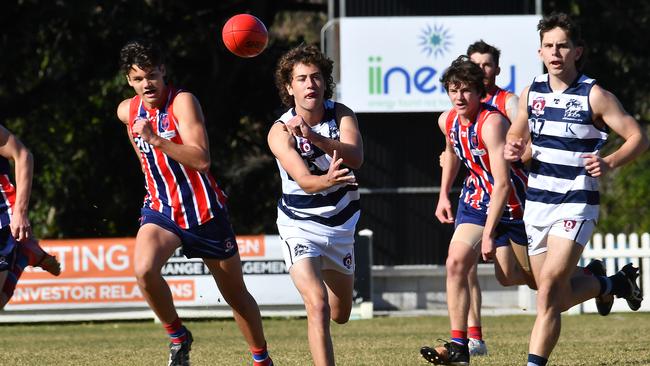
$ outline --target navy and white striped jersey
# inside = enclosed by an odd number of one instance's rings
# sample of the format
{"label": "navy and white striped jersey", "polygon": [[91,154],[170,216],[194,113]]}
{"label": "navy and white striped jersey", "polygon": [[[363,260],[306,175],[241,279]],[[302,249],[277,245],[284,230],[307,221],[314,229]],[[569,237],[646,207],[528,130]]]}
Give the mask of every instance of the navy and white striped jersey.
{"label": "navy and white striped jersey", "polygon": [[[359,194],[357,185],[339,184],[317,193],[311,194],[304,192],[276,159],[282,181],[282,196],[278,202],[278,214],[277,225],[296,226],[304,230],[322,235],[333,236],[342,236],[353,235],[360,213]],[[326,175],[332,158],[307,139],[300,137],[295,137],[296,143],[295,148],[312,174],[317,175]],[[336,116],[336,103],[330,100],[326,100],[323,121],[312,127],[312,131],[329,138],[339,140],[339,128]],[[291,108],[279,118],[278,123],[285,123],[296,115],[295,110]],[[348,175],[353,175],[352,170]]]}
{"label": "navy and white striped jersey", "polygon": [[587,173],[582,155],[588,153],[597,154],[606,141],[608,134],[607,129],[599,129],[593,124],[592,109],[589,103],[589,94],[596,81],[581,74],[565,91],[555,92],[549,86],[548,73],[536,77],[529,88],[527,104],[529,126],[532,142],[532,162],[529,175],[524,221],[529,225],[544,226],[563,219],[590,220],[597,220],[599,212],[599,203],[598,180]]}

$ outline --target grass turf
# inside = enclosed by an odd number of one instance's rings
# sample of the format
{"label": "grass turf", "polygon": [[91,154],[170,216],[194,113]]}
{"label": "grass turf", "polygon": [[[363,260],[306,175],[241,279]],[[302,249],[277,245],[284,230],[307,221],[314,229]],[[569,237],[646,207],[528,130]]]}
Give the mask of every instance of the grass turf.
{"label": "grass turf", "polygon": [[[0,365],[165,365],[167,360],[167,338],[160,325],[152,322],[113,322],[109,323],[0,325],[3,343]],[[331,324],[337,365],[428,365],[419,355],[419,347],[436,343],[437,338],[448,338],[448,318],[433,317],[395,317],[355,320],[343,325]],[[625,313],[602,317],[598,315],[582,315],[562,316],[563,328],[561,337],[548,365],[650,365],[650,349],[647,336],[650,332],[650,313]],[[252,363],[245,343],[233,320],[201,320],[185,322],[193,332],[195,341],[191,355],[193,365],[248,365]],[[534,320],[533,316],[500,316],[483,318],[483,330],[490,356],[473,358],[472,365],[525,365],[529,333]],[[311,365],[306,334],[306,319],[263,319],[271,354],[277,366]]]}

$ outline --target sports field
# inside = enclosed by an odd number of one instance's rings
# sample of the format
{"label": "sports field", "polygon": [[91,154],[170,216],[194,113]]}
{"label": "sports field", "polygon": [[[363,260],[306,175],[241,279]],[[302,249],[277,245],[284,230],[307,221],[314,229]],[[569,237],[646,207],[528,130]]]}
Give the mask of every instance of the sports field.
{"label": "sports field", "polygon": [[[0,358],[0,365],[166,365],[167,339],[160,325],[152,322],[111,322],[107,323],[28,325],[0,325],[3,342]],[[612,314],[606,318],[596,315],[580,315],[564,316],[561,339],[550,360],[550,365],[650,365],[650,313],[635,313],[631,314]],[[338,365],[427,365],[419,355],[420,346],[448,336],[448,318],[437,316],[433,317],[386,317],[369,320],[354,320],[343,326],[331,324]],[[185,322],[193,332],[195,340],[191,354],[193,365],[251,365],[245,343],[232,320],[201,321]],[[534,320],[533,316],[504,316],[500,317],[484,317],[484,332],[491,355],[472,359],[472,365],[525,365],[529,331]],[[276,366],[311,365],[307,343],[305,319],[275,319],[264,319],[266,335]]]}

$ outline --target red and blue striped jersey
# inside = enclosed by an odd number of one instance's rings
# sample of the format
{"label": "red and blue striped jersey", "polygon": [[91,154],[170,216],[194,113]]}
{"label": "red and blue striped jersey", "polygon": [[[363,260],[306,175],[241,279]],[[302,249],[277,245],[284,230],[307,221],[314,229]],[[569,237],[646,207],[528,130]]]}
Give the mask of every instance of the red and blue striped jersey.
{"label": "red and blue striped jersey", "polygon": [[[451,108],[446,120],[446,135],[456,154],[468,170],[460,196],[460,203],[487,215],[487,211],[494,182],[490,167],[490,157],[482,137],[482,126],[489,115],[500,112],[495,108],[486,104],[481,104],[476,120],[466,125],[461,123],[455,110]],[[510,182],[511,188],[501,221],[521,220],[523,216],[527,175],[523,165],[521,161],[511,164],[510,175]]]}
{"label": "red and blue striped jersey", "polygon": [[509,121],[506,109],[506,103],[508,95],[513,94],[505,90],[498,87],[497,86],[495,94],[487,94],[480,102],[496,107]]}
{"label": "red and blue striped jersey", "polygon": [[151,145],[132,132],[133,123],[138,119],[143,118],[148,120],[153,131],[159,136],[177,144],[183,144],[178,128],[178,123],[173,110],[175,97],[182,91],[169,88],[167,100],[163,109],[148,109],[137,95],[131,99],[129,114],[129,132],[140,152],[142,168],[145,178],[145,186],[147,193],[144,200],[144,207],[160,212],[175,222],[179,227],[186,229],[203,224],[213,218],[216,211],[225,207],[226,197],[210,173],[204,173],[191,169],[176,161],[157,148]]}
{"label": "red and blue striped jersey", "polygon": [[10,222],[13,206],[15,202],[16,194],[15,188],[11,181],[10,182],[9,173],[10,165],[8,159],[0,156],[0,224],[0,228],[8,226]]}

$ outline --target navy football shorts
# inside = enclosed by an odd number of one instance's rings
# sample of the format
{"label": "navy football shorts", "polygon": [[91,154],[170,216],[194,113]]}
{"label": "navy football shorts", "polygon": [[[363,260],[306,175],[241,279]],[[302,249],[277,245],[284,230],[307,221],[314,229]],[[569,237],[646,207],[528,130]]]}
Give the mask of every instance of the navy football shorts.
{"label": "navy football shorts", "polygon": [[[496,234],[494,239],[496,247],[506,246],[510,245],[510,241],[520,245],[527,246],[527,239],[525,227],[523,220],[502,221],[497,224],[497,226],[495,230]],[[461,202],[459,205],[455,221],[455,226],[466,223],[478,225],[484,227],[487,219],[487,215],[474,209],[468,207]]]}
{"label": "navy football shorts", "polygon": [[182,252],[187,258],[224,259],[230,258],[238,252],[236,238],[225,210],[216,210],[215,217],[204,224],[187,229],[182,229],[172,220],[163,214],[148,208],[141,208],[141,226],[148,224],[154,224],[176,235],[181,240]]}

